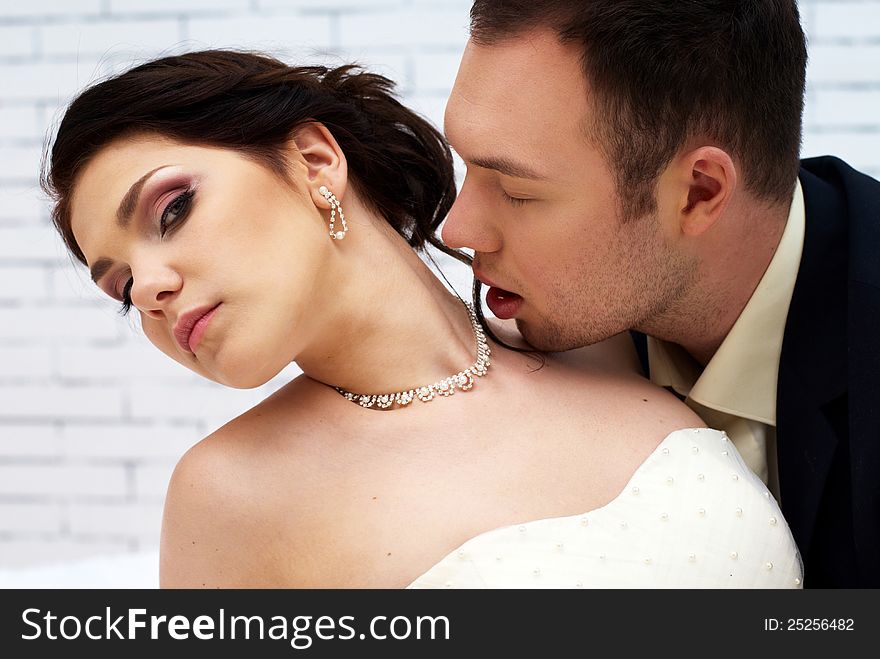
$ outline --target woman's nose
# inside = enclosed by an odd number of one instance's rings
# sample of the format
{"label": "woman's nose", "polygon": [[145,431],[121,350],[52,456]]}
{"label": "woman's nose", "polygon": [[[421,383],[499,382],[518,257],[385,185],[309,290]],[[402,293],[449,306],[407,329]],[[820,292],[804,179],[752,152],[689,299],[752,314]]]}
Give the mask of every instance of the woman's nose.
{"label": "woman's nose", "polygon": [[132,264],[132,272],[133,282],[130,293],[132,304],[142,312],[150,315],[157,316],[165,312],[168,305],[176,296],[182,285],[182,278],[177,270],[164,264],[146,263]]}
{"label": "woman's nose", "polygon": [[498,211],[490,206],[487,196],[469,184],[466,178],[459,193],[444,222],[441,233],[443,241],[447,246],[458,249],[465,248],[473,249],[476,253],[488,253],[500,250],[502,242],[494,221]]}

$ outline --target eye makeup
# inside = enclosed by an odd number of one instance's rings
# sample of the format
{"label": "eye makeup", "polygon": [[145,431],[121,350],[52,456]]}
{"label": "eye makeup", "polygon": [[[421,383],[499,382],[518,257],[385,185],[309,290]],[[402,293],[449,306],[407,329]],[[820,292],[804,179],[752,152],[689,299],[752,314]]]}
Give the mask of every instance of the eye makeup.
{"label": "eye makeup", "polygon": [[171,199],[164,208],[159,219],[159,230],[160,236],[164,236],[169,229],[175,229],[186,220],[191,208],[193,199],[195,195],[195,188],[191,187],[181,193],[171,197]]}
{"label": "eye makeup", "polygon": [[[151,223],[156,221],[160,238],[165,236],[169,232],[177,229],[185,222],[191,211],[196,191],[196,183],[187,180],[188,184],[183,191],[172,183],[172,190],[167,194],[160,193],[156,204],[152,204],[151,208],[155,209],[154,213],[160,213],[157,221],[150,218]],[[134,280],[130,276],[123,288],[121,296],[122,301],[119,312],[123,315],[127,315],[133,305],[130,295]]]}

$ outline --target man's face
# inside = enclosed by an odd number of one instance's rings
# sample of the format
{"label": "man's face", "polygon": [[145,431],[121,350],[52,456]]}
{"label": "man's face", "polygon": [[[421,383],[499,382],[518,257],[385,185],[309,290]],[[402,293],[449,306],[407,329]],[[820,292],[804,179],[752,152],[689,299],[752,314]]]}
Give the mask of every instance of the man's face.
{"label": "man's face", "polygon": [[445,243],[453,247],[474,249],[474,274],[490,287],[486,300],[497,317],[515,318],[520,332],[537,349],[559,351],[592,344],[631,328],[637,328],[668,308],[692,282],[696,270],[692,258],[675,250],[676,226],[662,218],[671,216],[674,194],[659,193],[657,213],[624,221],[620,214],[619,194],[612,171],[591,133],[596,108],[582,70],[579,49],[561,44],[553,33],[541,30],[486,46],[468,43],[446,111],[445,128],[449,141],[468,167],[465,182],[441,232]]}

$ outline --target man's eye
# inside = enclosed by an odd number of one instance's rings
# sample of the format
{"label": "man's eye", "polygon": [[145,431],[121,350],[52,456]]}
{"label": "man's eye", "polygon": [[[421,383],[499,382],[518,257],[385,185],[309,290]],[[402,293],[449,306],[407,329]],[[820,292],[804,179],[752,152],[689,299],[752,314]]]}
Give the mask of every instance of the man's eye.
{"label": "man's eye", "polygon": [[521,206],[525,204],[529,199],[514,197],[510,195],[503,191],[502,190],[502,195],[507,202],[514,206]]}

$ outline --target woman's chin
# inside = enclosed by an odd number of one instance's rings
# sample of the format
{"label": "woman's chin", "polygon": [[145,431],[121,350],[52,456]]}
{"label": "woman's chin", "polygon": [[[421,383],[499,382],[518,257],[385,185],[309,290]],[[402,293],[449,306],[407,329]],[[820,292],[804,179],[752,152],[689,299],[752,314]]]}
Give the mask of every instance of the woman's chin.
{"label": "woman's chin", "polygon": [[190,359],[182,359],[180,354],[162,350],[176,361],[193,372],[211,381],[236,389],[252,389],[264,385],[277,375],[286,366],[287,362],[276,363],[277,359],[263,359],[251,349],[241,356],[230,350],[214,350],[206,343],[198,347],[194,360],[190,354]]}
{"label": "woman's chin", "polygon": [[244,364],[217,364],[202,374],[214,381],[225,386],[238,389],[252,389],[262,386],[274,378],[282,369],[269,365],[259,368],[255,367],[253,360],[248,360]]}

